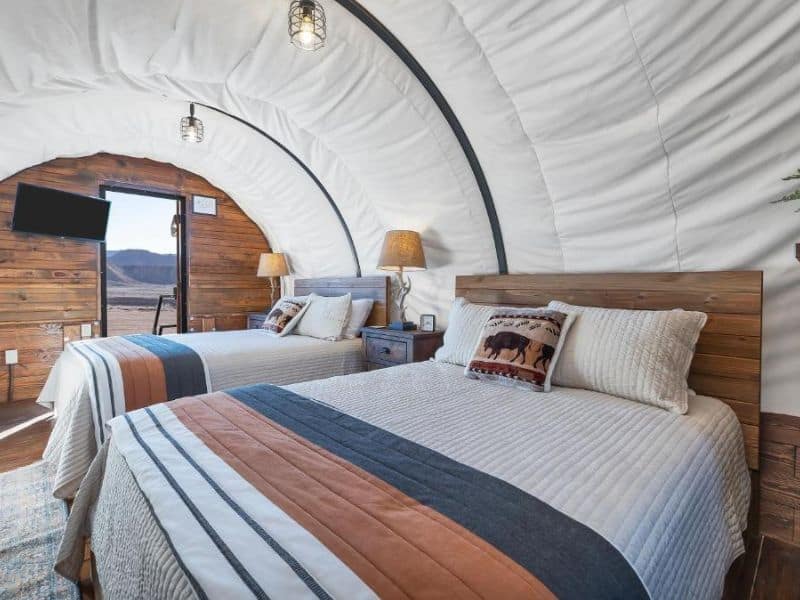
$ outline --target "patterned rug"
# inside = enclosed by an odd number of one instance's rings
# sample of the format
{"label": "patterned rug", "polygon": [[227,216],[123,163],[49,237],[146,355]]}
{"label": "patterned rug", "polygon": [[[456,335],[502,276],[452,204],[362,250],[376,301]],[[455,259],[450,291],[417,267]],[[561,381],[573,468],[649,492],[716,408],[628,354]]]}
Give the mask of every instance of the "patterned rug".
{"label": "patterned rug", "polygon": [[80,599],[79,587],[55,573],[53,567],[67,516],[66,503],[51,496],[52,470],[46,463],[40,462],[33,465],[0,474],[0,599],[18,600],[25,599]]}

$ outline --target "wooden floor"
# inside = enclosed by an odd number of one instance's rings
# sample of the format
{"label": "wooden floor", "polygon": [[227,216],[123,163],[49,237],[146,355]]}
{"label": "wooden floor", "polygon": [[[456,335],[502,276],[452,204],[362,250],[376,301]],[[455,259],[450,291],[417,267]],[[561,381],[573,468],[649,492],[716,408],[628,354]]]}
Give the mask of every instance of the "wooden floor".
{"label": "wooden floor", "polygon": [[[770,538],[756,537],[748,540],[748,552],[734,563],[727,577],[724,600],[800,600],[800,548]],[[0,438],[0,472],[9,470],[32,463],[40,459],[52,426],[52,421],[48,419],[34,424],[6,437]],[[0,406],[0,436],[6,431],[46,412],[35,404],[26,402]],[[81,588],[84,600],[93,598],[89,576],[89,561],[86,560]]]}
{"label": "wooden floor", "polygon": [[[32,402],[0,403],[0,472],[12,470],[35,462],[41,458],[43,452],[52,427],[52,418],[45,418],[27,426],[26,422],[33,421],[49,413],[46,409]],[[21,428],[16,432],[12,433],[13,428]]]}

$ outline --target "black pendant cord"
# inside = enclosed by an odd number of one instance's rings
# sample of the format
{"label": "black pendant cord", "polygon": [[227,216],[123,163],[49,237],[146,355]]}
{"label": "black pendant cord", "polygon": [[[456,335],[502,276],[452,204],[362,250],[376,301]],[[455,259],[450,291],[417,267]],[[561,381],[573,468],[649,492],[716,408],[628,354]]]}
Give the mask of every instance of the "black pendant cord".
{"label": "black pendant cord", "polygon": [[461,147],[472,170],[482,196],[493,237],[497,258],[499,274],[508,274],[507,259],[501,229],[490,189],[484,173],[476,154],[460,122],[444,96],[422,66],[396,36],[379,20],[356,0],[336,0],[340,5],[351,13],[378,36],[405,64],[426,90],[438,107],[451,128]]}
{"label": "black pendant cord", "polygon": [[270,141],[279,148],[300,166],[313,181],[327,199],[339,222],[347,239],[354,263],[356,273],[356,277],[362,277],[362,273],[360,263],[354,242],[351,233],[341,212],[338,206],[331,195],[320,180],[304,162],[283,144],[265,131],[242,118],[227,112],[217,107],[199,102],[193,103],[226,116],[255,131]]}

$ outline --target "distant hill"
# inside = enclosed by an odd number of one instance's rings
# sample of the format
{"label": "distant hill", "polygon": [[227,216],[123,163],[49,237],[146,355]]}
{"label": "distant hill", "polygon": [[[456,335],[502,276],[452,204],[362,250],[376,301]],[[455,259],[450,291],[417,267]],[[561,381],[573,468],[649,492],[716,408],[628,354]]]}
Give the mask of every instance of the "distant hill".
{"label": "distant hill", "polygon": [[137,285],[142,283],[157,284],[174,284],[177,278],[176,261],[176,254],[160,254],[138,249],[128,249],[130,250],[111,251],[107,253],[108,263],[108,283],[115,285]]}

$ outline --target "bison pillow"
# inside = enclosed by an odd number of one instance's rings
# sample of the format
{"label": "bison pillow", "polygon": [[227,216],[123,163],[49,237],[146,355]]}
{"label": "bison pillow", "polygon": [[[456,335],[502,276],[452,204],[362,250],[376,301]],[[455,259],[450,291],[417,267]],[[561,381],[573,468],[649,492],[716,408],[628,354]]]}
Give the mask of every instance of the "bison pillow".
{"label": "bison pillow", "polygon": [[540,308],[504,309],[495,311],[485,324],[479,343],[465,371],[466,376],[474,379],[495,381],[503,384],[539,392],[550,392],[550,379],[572,319],[569,315],[558,311]]}
{"label": "bison pillow", "polygon": [[291,332],[297,324],[307,309],[310,303],[308,297],[282,297],[275,305],[269,313],[264,322],[263,328],[272,335],[280,337],[284,336]]}

